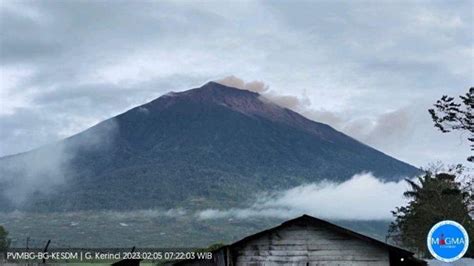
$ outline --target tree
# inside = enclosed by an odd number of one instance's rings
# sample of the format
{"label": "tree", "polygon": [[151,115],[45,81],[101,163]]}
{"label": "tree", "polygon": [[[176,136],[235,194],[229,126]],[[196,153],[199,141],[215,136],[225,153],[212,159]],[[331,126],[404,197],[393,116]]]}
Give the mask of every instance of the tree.
{"label": "tree", "polygon": [[[461,103],[454,102],[454,97],[444,96],[434,104],[435,109],[430,109],[428,110],[431,115],[435,127],[439,129],[441,132],[446,133],[453,131],[459,131],[466,132],[467,130],[468,136],[467,138],[470,143],[471,151],[474,151],[474,87],[471,87],[468,92],[464,95],[459,96]],[[467,161],[474,162],[474,156],[469,156]]]}
{"label": "tree", "polygon": [[7,238],[8,234],[8,233],[0,224],[0,252],[3,252],[7,250],[10,244],[10,239]]}
{"label": "tree", "polygon": [[[430,256],[426,244],[426,239],[429,231],[433,225],[443,220],[454,220],[464,226],[470,236],[474,236],[474,223],[471,216],[474,212],[473,206],[474,196],[472,192],[472,187],[473,177],[468,175],[464,177],[462,166],[458,165],[447,170],[439,172],[433,167],[415,180],[406,179],[411,189],[405,192],[404,196],[410,200],[407,206],[397,207],[395,211],[391,211],[396,219],[390,224],[389,236],[396,244],[406,247],[416,252],[421,256]],[[466,256],[474,257],[474,239],[471,239],[469,249]]]}

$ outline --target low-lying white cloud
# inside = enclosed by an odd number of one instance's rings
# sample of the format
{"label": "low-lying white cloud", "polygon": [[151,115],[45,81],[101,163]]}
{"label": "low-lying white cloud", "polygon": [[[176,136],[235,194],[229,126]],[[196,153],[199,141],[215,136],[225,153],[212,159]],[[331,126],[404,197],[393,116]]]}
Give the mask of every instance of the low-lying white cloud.
{"label": "low-lying white cloud", "polygon": [[72,156],[72,154],[66,152],[65,146],[61,143],[57,144],[53,144],[26,154],[19,159],[14,157],[0,165],[0,185],[5,186],[0,188],[0,196],[4,196],[10,200],[15,205],[23,203],[31,195],[37,192],[46,193],[50,192],[53,187],[66,183],[66,174],[68,163]]}
{"label": "low-lying white cloud", "polygon": [[403,193],[408,189],[407,183],[403,180],[396,182],[385,182],[375,177],[370,173],[355,174],[350,180],[338,184],[326,181],[318,183],[305,184],[291,189],[275,193],[268,194],[263,196],[248,208],[235,208],[227,210],[207,209],[196,214],[199,219],[214,219],[225,218],[248,219],[258,217],[289,218],[304,214],[308,214],[317,217],[327,219],[383,220],[392,218],[391,211],[396,207],[407,203],[407,199],[403,197]]}
{"label": "low-lying white cloud", "polygon": [[170,209],[166,210],[160,209],[148,209],[128,211],[104,211],[99,214],[104,214],[108,217],[112,217],[121,220],[126,219],[149,218],[151,219],[154,218],[162,217],[175,218],[184,216],[188,213],[183,209],[178,208],[176,209]]}
{"label": "low-lying white cloud", "polygon": [[79,150],[90,150],[103,149],[112,146],[116,135],[119,131],[118,125],[115,119],[110,119],[94,127],[89,129],[83,133],[82,137],[63,142],[52,143],[41,148],[33,150],[28,153],[7,158],[0,162],[0,200],[3,196],[10,201],[14,206],[20,206],[28,201],[31,196],[37,193],[42,194],[47,194],[55,191],[61,186],[67,185],[69,180],[76,176],[76,171],[71,164]]}
{"label": "low-lying white cloud", "polygon": [[[115,221],[120,220],[143,219],[148,218],[150,219],[162,217],[173,218],[183,217],[183,216],[187,215],[187,210],[180,208],[175,208],[173,209],[144,209],[124,211],[103,210],[99,211],[82,211],[60,212],[52,212],[48,214],[53,215],[62,215],[69,218],[73,219],[83,217],[96,218],[100,217],[110,219]],[[30,215],[32,213],[16,210],[8,212],[2,212],[0,209],[0,218],[21,219]]]}

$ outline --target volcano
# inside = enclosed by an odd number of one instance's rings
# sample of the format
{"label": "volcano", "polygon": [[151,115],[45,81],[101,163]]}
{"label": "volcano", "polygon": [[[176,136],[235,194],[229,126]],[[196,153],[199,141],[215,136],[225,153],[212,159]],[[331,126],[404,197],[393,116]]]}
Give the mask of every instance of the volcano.
{"label": "volcano", "polygon": [[293,111],[273,103],[258,93],[225,86],[214,82],[210,82],[201,87],[177,93],[172,92],[100,123],[78,134],[58,142],[24,153],[0,158],[0,205],[0,209],[19,209],[40,211],[113,210],[160,208],[223,208],[243,206],[258,192],[286,189],[305,183],[327,180],[335,182],[345,181],[355,174],[363,172],[371,172],[377,177],[390,181],[417,174],[419,169],[393,158],[338,131],[328,125],[312,121]]}

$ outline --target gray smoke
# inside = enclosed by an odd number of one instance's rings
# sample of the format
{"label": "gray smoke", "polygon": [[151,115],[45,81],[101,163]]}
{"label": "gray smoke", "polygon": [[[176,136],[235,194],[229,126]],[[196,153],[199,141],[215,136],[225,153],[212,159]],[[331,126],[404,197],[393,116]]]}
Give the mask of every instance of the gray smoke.
{"label": "gray smoke", "polygon": [[219,80],[216,80],[216,82],[229,87],[237,88],[243,90],[247,90],[255,92],[262,93],[266,92],[269,88],[264,82],[260,81],[256,81],[246,82],[242,79],[232,75]]}
{"label": "gray smoke", "polygon": [[323,110],[315,110],[307,109],[302,112],[302,114],[313,120],[328,124],[339,130],[368,144],[378,147],[385,147],[391,143],[398,143],[410,136],[415,128],[415,119],[412,114],[413,110],[409,107],[402,108],[386,112],[373,116],[359,116],[354,117],[351,112],[340,113]]}
{"label": "gray smoke", "polygon": [[402,140],[410,136],[415,127],[415,120],[412,114],[414,111],[412,107],[406,107],[377,114],[369,114],[365,115],[361,114],[355,115],[351,111],[337,112],[315,108],[308,96],[304,94],[299,96],[289,95],[282,94],[270,89],[270,86],[261,81],[254,81],[248,82],[235,76],[228,76],[216,82],[228,86],[260,93],[263,100],[272,102],[282,107],[295,111],[312,120],[328,124],[336,129],[345,133],[365,143],[381,148],[390,148],[391,143],[398,143]]}
{"label": "gray smoke", "polygon": [[309,107],[311,103],[307,97],[300,98],[292,95],[284,95],[270,90],[270,86],[262,81],[256,80],[248,82],[242,79],[232,75],[221,79],[216,81],[216,82],[229,87],[237,88],[243,90],[247,90],[259,93],[263,100],[268,100],[282,107],[286,108],[291,109],[298,112],[304,110]]}

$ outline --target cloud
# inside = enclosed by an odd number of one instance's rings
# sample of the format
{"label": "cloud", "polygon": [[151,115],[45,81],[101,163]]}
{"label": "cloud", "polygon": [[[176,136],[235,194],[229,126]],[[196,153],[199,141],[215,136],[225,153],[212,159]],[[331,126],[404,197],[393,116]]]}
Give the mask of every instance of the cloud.
{"label": "cloud", "polygon": [[31,195],[35,194],[48,194],[56,190],[61,186],[66,186],[69,180],[75,178],[75,169],[71,168],[71,163],[74,159],[77,153],[86,150],[104,149],[112,146],[119,129],[117,122],[112,118],[95,126],[84,132],[81,136],[69,139],[63,142],[53,143],[26,153],[7,157],[0,161],[0,199],[5,198],[9,200],[13,206],[19,206],[26,202]]}
{"label": "cloud", "polygon": [[112,118],[102,122],[83,132],[78,136],[72,139],[67,142],[68,147],[68,151],[74,153],[80,150],[102,150],[107,149],[113,146],[117,136],[119,133],[119,125],[116,119]]}
{"label": "cloud", "polygon": [[129,219],[132,220],[138,218],[149,218],[166,217],[173,218],[182,217],[186,215],[187,211],[183,209],[177,208],[179,209],[170,209],[166,210],[156,209],[138,210],[128,211],[107,211],[99,212],[102,216],[104,214],[108,217],[113,218],[119,220],[125,220]]}
{"label": "cloud", "polygon": [[139,107],[138,110],[138,112],[145,114],[149,114],[149,110],[145,107]]}
{"label": "cloud", "polygon": [[20,158],[16,157],[10,157],[3,160],[0,166],[0,171],[1,175],[0,180],[1,187],[0,192],[0,196],[3,196],[10,200],[13,205],[18,205],[24,203],[28,197],[34,193],[48,193],[52,191],[54,187],[64,184],[66,182],[68,162],[71,159],[70,154],[67,153],[63,144],[51,145],[27,154]]}
{"label": "cloud", "polygon": [[340,112],[336,112],[325,110],[314,110],[310,108],[303,111],[302,114],[311,119],[329,124],[336,129],[345,133],[357,139],[398,159],[409,162],[418,166],[423,166],[432,162],[441,160],[448,163],[460,163],[464,161],[460,155],[468,157],[469,153],[468,143],[460,133],[451,135],[442,134],[435,129],[427,111],[435,101],[430,99],[421,99],[416,102],[406,102],[399,108],[378,113],[364,112],[360,113],[355,110],[351,109]]}
{"label": "cloud", "polygon": [[198,212],[196,215],[199,219],[226,219],[230,218],[245,219],[260,217],[289,218],[304,214],[307,214],[326,219],[383,220],[392,219],[391,211],[396,207],[406,204],[407,200],[402,195],[408,188],[406,181],[392,182],[384,182],[369,173],[362,174],[354,175],[351,179],[339,184],[328,182],[315,183],[298,186],[294,188],[276,193],[266,194],[260,195],[258,200],[249,208],[223,210],[209,209]]}
{"label": "cloud", "polygon": [[462,19],[458,16],[445,16],[428,11],[421,11],[415,18],[416,22],[423,26],[432,27],[444,27],[449,29],[458,28],[462,27],[463,25]]}
{"label": "cloud", "polygon": [[[98,122],[171,91],[188,89],[231,74],[259,82],[243,84],[248,89],[261,92],[281,105],[290,108],[302,106],[309,100],[312,110],[337,114],[349,112],[350,121],[376,121],[378,116],[404,108],[408,104],[425,100],[432,102],[443,94],[460,95],[473,82],[472,45],[474,40],[470,27],[474,22],[470,1],[450,2],[384,3],[352,3],[301,1],[295,3],[255,1],[217,3],[213,1],[185,2],[161,1],[129,2],[113,5],[100,1],[26,1],[6,1],[0,5],[0,29],[2,33],[0,48],[0,156],[17,153],[52,142],[85,129]],[[394,150],[410,162],[423,163],[429,160],[409,150],[422,150],[429,154],[436,153],[453,162],[465,159],[466,155],[436,145],[443,142],[459,143],[456,137],[431,134],[429,142],[421,146],[414,141],[409,144],[411,149]],[[425,106],[419,106],[413,113],[425,113]]]}

